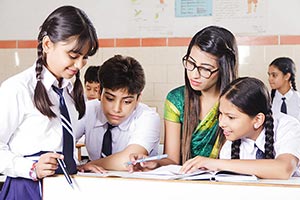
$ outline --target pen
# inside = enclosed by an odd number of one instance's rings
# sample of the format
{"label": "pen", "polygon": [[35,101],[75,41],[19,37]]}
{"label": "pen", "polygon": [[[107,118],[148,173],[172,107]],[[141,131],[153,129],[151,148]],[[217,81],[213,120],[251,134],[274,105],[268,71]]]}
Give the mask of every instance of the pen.
{"label": "pen", "polygon": [[[58,163],[61,168],[66,179],[70,186],[73,188],[73,185],[72,180],[66,167],[66,165],[64,161],[64,160],[57,158]],[[56,153],[55,150],[54,153]]]}
{"label": "pen", "polygon": [[164,159],[162,158],[167,158],[168,156],[168,154],[161,154],[163,155],[159,155],[145,158],[139,159],[135,161],[131,162],[133,161],[129,161],[125,163],[128,165],[136,164],[138,163],[150,161]]}

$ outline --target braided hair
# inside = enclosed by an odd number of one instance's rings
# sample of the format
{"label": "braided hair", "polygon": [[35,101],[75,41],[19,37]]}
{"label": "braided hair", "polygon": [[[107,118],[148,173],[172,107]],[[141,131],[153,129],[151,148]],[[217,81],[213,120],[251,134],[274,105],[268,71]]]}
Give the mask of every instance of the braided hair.
{"label": "braided hair", "polygon": [[[242,112],[246,114],[251,117],[255,117],[259,113],[263,113],[265,116],[265,120],[263,124],[265,131],[265,159],[274,159],[274,134],[273,127],[274,129],[273,121],[270,96],[266,87],[263,82],[255,78],[247,77],[243,77],[237,79],[232,82],[222,91],[221,96],[223,96],[234,105]],[[232,142],[231,151],[231,159],[239,159],[240,148],[241,140],[239,139]]]}
{"label": "braided hair", "polygon": [[[47,67],[46,55],[43,51],[42,43],[45,36],[47,36],[50,38],[51,42],[55,43],[68,40],[70,37],[74,36],[78,37],[76,46],[73,52],[81,52],[84,47],[88,44],[89,48],[87,55],[90,56],[94,55],[98,49],[98,40],[95,28],[85,13],[81,10],[75,7],[71,6],[62,6],[53,11],[46,19],[42,25],[41,24],[40,31],[38,37],[37,55],[36,66],[35,70],[36,74],[37,83],[34,92],[34,103],[37,109],[44,115],[50,118],[56,117],[55,113],[49,107],[53,105],[49,98],[46,90],[42,82],[43,77],[42,76],[43,66]],[[84,93],[83,87],[80,80],[80,74],[79,71],[76,75],[72,97],[75,103],[75,107],[79,114],[79,119],[84,115],[85,111],[85,102],[83,93]]]}
{"label": "braided hair", "polygon": [[[296,86],[295,76],[296,74],[296,69],[295,64],[291,58],[285,57],[279,57],[272,61],[269,66],[273,66],[279,70],[285,75],[288,73],[290,73],[291,76],[290,76],[289,80],[293,89],[296,91],[297,91]],[[275,95],[276,89],[272,89],[271,92],[271,98],[273,102],[273,100]]]}

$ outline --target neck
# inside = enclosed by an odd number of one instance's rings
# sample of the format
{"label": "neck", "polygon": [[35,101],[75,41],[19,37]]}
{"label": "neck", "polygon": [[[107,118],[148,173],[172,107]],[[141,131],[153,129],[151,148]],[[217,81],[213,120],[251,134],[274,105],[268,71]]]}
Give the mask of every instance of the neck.
{"label": "neck", "polygon": [[210,88],[209,90],[201,91],[201,95],[200,98],[203,99],[203,98],[206,99],[218,99],[220,94],[220,91],[215,87]]}
{"label": "neck", "polygon": [[285,95],[291,88],[290,84],[286,84],[282,86],[283,87],[278,88],[278,92],[279,92],[283,95]]}
{"label": "neck", "polygon": [[255,141],[256,141],[256,140],[261,133],[264,127],[262,125],[261,127],[255,130],[254,131],[253,133],[249,138]]}

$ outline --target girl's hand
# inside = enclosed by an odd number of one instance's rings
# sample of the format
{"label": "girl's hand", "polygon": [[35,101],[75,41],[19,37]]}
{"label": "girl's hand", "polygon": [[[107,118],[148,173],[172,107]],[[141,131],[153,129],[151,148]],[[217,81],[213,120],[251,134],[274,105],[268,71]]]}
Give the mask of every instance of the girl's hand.
{"label": "girl's hand", "polygon": [[83,165],[77,167],[78,171],[82,172],[89,171],[97,173],[107,173],[107,170],[106,170],[102,167],[94,164],[90,162],[88,163],[87,163]]}
{"label": "girl's hand", "polygon": [[142,154],[130,154],[129,157],[129,159],[133,164],[127,166],[129,172],[140,171],[147,171],[152,170],[158,167],[160,165],[156,162],[158,161],[151,161],[136,163],[136,160],[147,158],[149,156]]}
{"label": "girl's hand", "polygon": [[180,171],[180,173],[191,173],[199,169],[205,169],[214,170],[218,170],[214,167],[214,162],[217,160],[215,159],[199,156],[197,156],[185,162],[182,167]]}
{"label": "girl's hand", "polygon": [[37,163],[36,164],[36,169],[35,167],[36,174],[38,179],[41,179],[45,177],[53,175],[58,167],[58,164],[57,159],[64,159],[64,157],[62,154],[54,153],[46,153],[41,155]]}

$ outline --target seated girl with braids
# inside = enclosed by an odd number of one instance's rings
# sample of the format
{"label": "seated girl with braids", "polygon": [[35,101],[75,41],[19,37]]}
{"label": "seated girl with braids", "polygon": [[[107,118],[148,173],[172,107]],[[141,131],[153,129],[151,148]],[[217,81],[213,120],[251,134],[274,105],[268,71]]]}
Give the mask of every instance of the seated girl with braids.
{"label": "seated girl with braids", "polygon": [[198,156],[185,162],[181,170],[182,173],[189,173],[194,171],[199,168],[214,170],[227,170],[242,173],[253,174],[260,178],[275,179],[289,179],[290,177],[299,175],[300,141],[300,123],[293,117],[279,113],[272,116],[270,96],[266,87],[261,81],[255,78],[244,77],[235,80],[223,90],[220,97],[219,114],[219,125],[222,129],[223,136],[225,136],[226,141],[222,147],[219,155],[220,159],[216,159]]}

